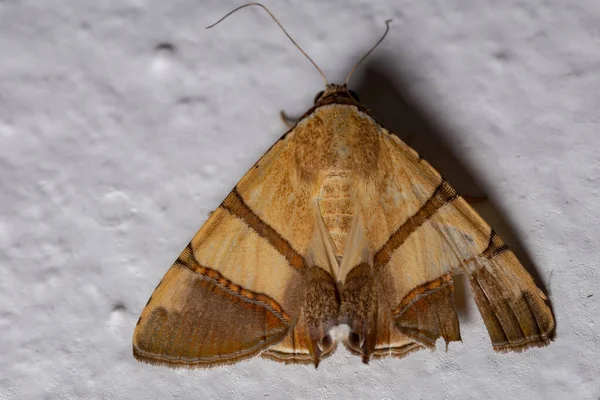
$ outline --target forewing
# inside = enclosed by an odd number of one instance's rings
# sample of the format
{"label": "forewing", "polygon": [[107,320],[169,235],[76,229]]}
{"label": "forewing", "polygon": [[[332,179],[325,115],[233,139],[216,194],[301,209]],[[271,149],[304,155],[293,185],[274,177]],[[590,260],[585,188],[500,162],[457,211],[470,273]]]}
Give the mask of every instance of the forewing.
{"label": "forewing", "polygon": [[[305,362],[309,360],[316,363],[334,349],[327,342],[326,331],[337,319],[337,291],[327,265],[317,265],[316,257],[309,257],[319,236],[312,197],[316,189],[307,180],[299,181],[293,165],[297,147],[291,146],[295,136],[293,131],[274,145],[242,179],[194,237],[155,290],[142,313],[135,330],[133,340],[133,354],[139,360],[171,366],[206,367],[233,362],[256,355],[270,348],[275,349],[265,356],[284,362]],[[319,304],[310,303],[316,292],[322,293]]]}
{"label": "forewing", "polygon": [[358,351],[367,361],[375,352],[379,339],[374,339],[378,331],[385,328],[385,320],[391,318],[395,327],[400,333],[425,346],[432,347],[440,336],[447,342],[460,339],[459,325],[454,305],[452,275],[465,273],[469,278],[476,302],[489,332],[495,350],[516,350],[547,344],[554,328],[554,320],[544,295],[510,250],[484,221],[426,161],[394,135],[381,128],[379,152],[380,163],[368,182],[363,182],[357,195],[359,207],[357,223],[364,235],[364,245],[373,255],[366,263],[346,267],[341,309],[341,319],[349,323],[359,345]]}

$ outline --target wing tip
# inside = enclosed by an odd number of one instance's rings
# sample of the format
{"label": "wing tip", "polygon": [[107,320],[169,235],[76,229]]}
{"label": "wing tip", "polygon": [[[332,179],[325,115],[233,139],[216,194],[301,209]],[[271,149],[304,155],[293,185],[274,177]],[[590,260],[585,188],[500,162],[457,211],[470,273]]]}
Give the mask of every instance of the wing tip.
{"label": "wing tip", "polygon": [[[427,348],[431,349],[432,348],[419,342],[413,341],[397,347],[377,348],[369,355],[365,355],[359,350],[351,346],[352,345],[345,340],[343,343],[348,352],[354,355],[356,355],[362,358],[363,363],[367,364],[372,360],[378,360],[386,358],[394,358],[401,359],[417,351],[422,350]],[[365,363],[365,357],[369,360]]]}
{"label": "wing tip", "polygon": [[233,357],[208,360],[204,359],[185,359],[180,357],[178,358],[175,357],[169,358],[146,352],[138,348],[134,344],[132,353],[136,361],[146,364],[158,366],[168,367],[174,369],[207,369],[246,362],[251,358],[257,355],[257,353],[240,355]]}
{"label": "wing tip", "polygon": [[554,342],[554,337],[549,335],[535,336],[537,337],[526,338],[523,340],[516,342],[498,343],[494,343],[493,346],[494,351],[501,353],[518,352],[522,352],[532,348],[540,348],[548,346],[553,340]]}
{"label": "wing tip", "polygon": [[322,353],[316,358],[311,355],[310,352],[306,353],[288,353],[269,349],[260,354],[260,357],[275,362],[282,363],[286,365],[294,364],[307,365],[313,364],[317,369],[320,363],[320,362],[329,357],[337,350],[337,343],[334,343],[332,347],[327,351]]}
{"label": "wing tip", "polygon": [[273,362],[282,363],[286,365],[298,364],[303,365],[307,365],[314,364],[314,360],[308,354],[304,355],[300,355],[296,356],[275,354],[271,351],[268,351],[261,354],[260,357]]}
{"label": "wing tip", "polygon": [[474,297],[491,339],[494,350],[498,352],[520,352],[530,348],[547,346],[553,339],[555,331],[555,320],[547,298],[534,284],[532,280],[525,281],[526,285],[514,287],[508,277],[490,271],[484,268],[480,268],[469,276]]}
{"label": "wing tip", "polygon": [[159,358],[146,355],[142,354],[140,350],[137,350],[134,346],[132,354],[134,358],[139,362],[150,365],[168,367],[174,369],[181,369],[185,368],[187,369],[210,368],[212,365],[206,365],[198,363],[195,364],[186,362],[181,360],[172,360]]}
{"label": "wing tip", "polygon": [[[224,359],[216,361],[187,360],[162,358],[152,355],[148,355],[133,346],[132,356],[140,363],[156,366],[167,367],[174,369],[187,369],[191,370],[202,369],[210,369],[223,366],[237,364],[241,362],[247,362],[255,356],[248,357],[240,357],[232,359]],[[282,363],[288,365],[292,364],[301,365],[314,365],[318,366],[319,362],[331,355],[331,353],[326,354],[324,357],[316,362],[308,354],[306,358],[300,357],[282,357],[267,350],[261,354],[257,354],[260,358],[274,362]]]}

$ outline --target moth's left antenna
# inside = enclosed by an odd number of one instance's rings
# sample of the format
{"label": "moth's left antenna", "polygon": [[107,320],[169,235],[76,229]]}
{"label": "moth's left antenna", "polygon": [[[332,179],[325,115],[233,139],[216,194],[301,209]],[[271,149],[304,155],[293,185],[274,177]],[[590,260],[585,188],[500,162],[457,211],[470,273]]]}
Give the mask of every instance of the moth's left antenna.
{"label": "moth's left antenna", "polygon": [[207,26],[206,29],[211,28],[218,24],[232,14],[241,9],[250,6],[258,6],[267,12],[274,21],[278,24],[281,29],[289,39],[300,51],[313,65],[317,70],[324,80],[326,85],[328,85],[328,81],[321,69],[318,66],[307,54],[296,42],[289,34],[273,14],[263,4],[254,2],[237,7],[228,13],[216,22],[211,25]]}

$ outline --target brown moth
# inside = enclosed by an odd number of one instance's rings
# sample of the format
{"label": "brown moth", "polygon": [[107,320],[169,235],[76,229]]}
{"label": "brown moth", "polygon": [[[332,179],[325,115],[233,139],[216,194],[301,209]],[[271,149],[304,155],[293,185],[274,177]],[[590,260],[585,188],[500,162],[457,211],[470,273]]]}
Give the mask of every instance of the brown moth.
{"label": "brown moth", "polygon": [[351,328],[342,343],[366,363],[373,358],[388,356],[402,357],[415,350],[433,347],[440,336],[447,342],[461,340],[453,296],[453,275],[466,274],[495,351],[516,351],[549,344],[555,324],[545,296],[504,242],[426,160],[378,123],[345,85],[326,84],[325,90],[317,96],[314,106],[250,169],[192,239],[158,285],[141,314],[133,335],[133,355],[140,361],[176,367],[209,367],[236,362],[256,355],[285,363],[312,363],[316,366],[335,351],[337,344],[330,331],[343,323]]}

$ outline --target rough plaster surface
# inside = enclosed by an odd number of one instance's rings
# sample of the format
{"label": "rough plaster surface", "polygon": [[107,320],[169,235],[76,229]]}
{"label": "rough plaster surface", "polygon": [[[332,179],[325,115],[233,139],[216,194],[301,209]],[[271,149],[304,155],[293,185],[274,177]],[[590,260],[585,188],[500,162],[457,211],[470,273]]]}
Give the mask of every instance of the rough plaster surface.
{"label": "rough plaster surface", "polygon": [[463,342],[413,354],[405,359],[376,361],[366,366],[342,349],[318,367],[286,366],[260,359],[214,370],[174,370],[137,363],[131,356],[131,335],[140,311],[159,280],[194,233],[242,175],[284,131],[277,113],[302,114],[322,85],[319,75],[260,9],[247,9],[210,31],[202,29],[241,2],[196,0],[148,1],[1,0],[0,13],[0,398],[16,399],[67,398],[253,398],[346,399],[350,398],[465,399],[598,399],[600,395],[600,257],[598,241],[600,237],[600,3],[596,0],[463,0],[437,1],[389,0],[273,1],[267,4],[333,81],[341,81],[352,65],[381,34],[385,19],[394,19],[390,35],[356,75],[351,85],[382,122],[410,142],[464,194],[485,194],[490,201],[478,209],[506,239],[551,298],[557,321],[557,340],[548,347],[517,354],[494,354],[482,322],[467,289],[457,291]]}

